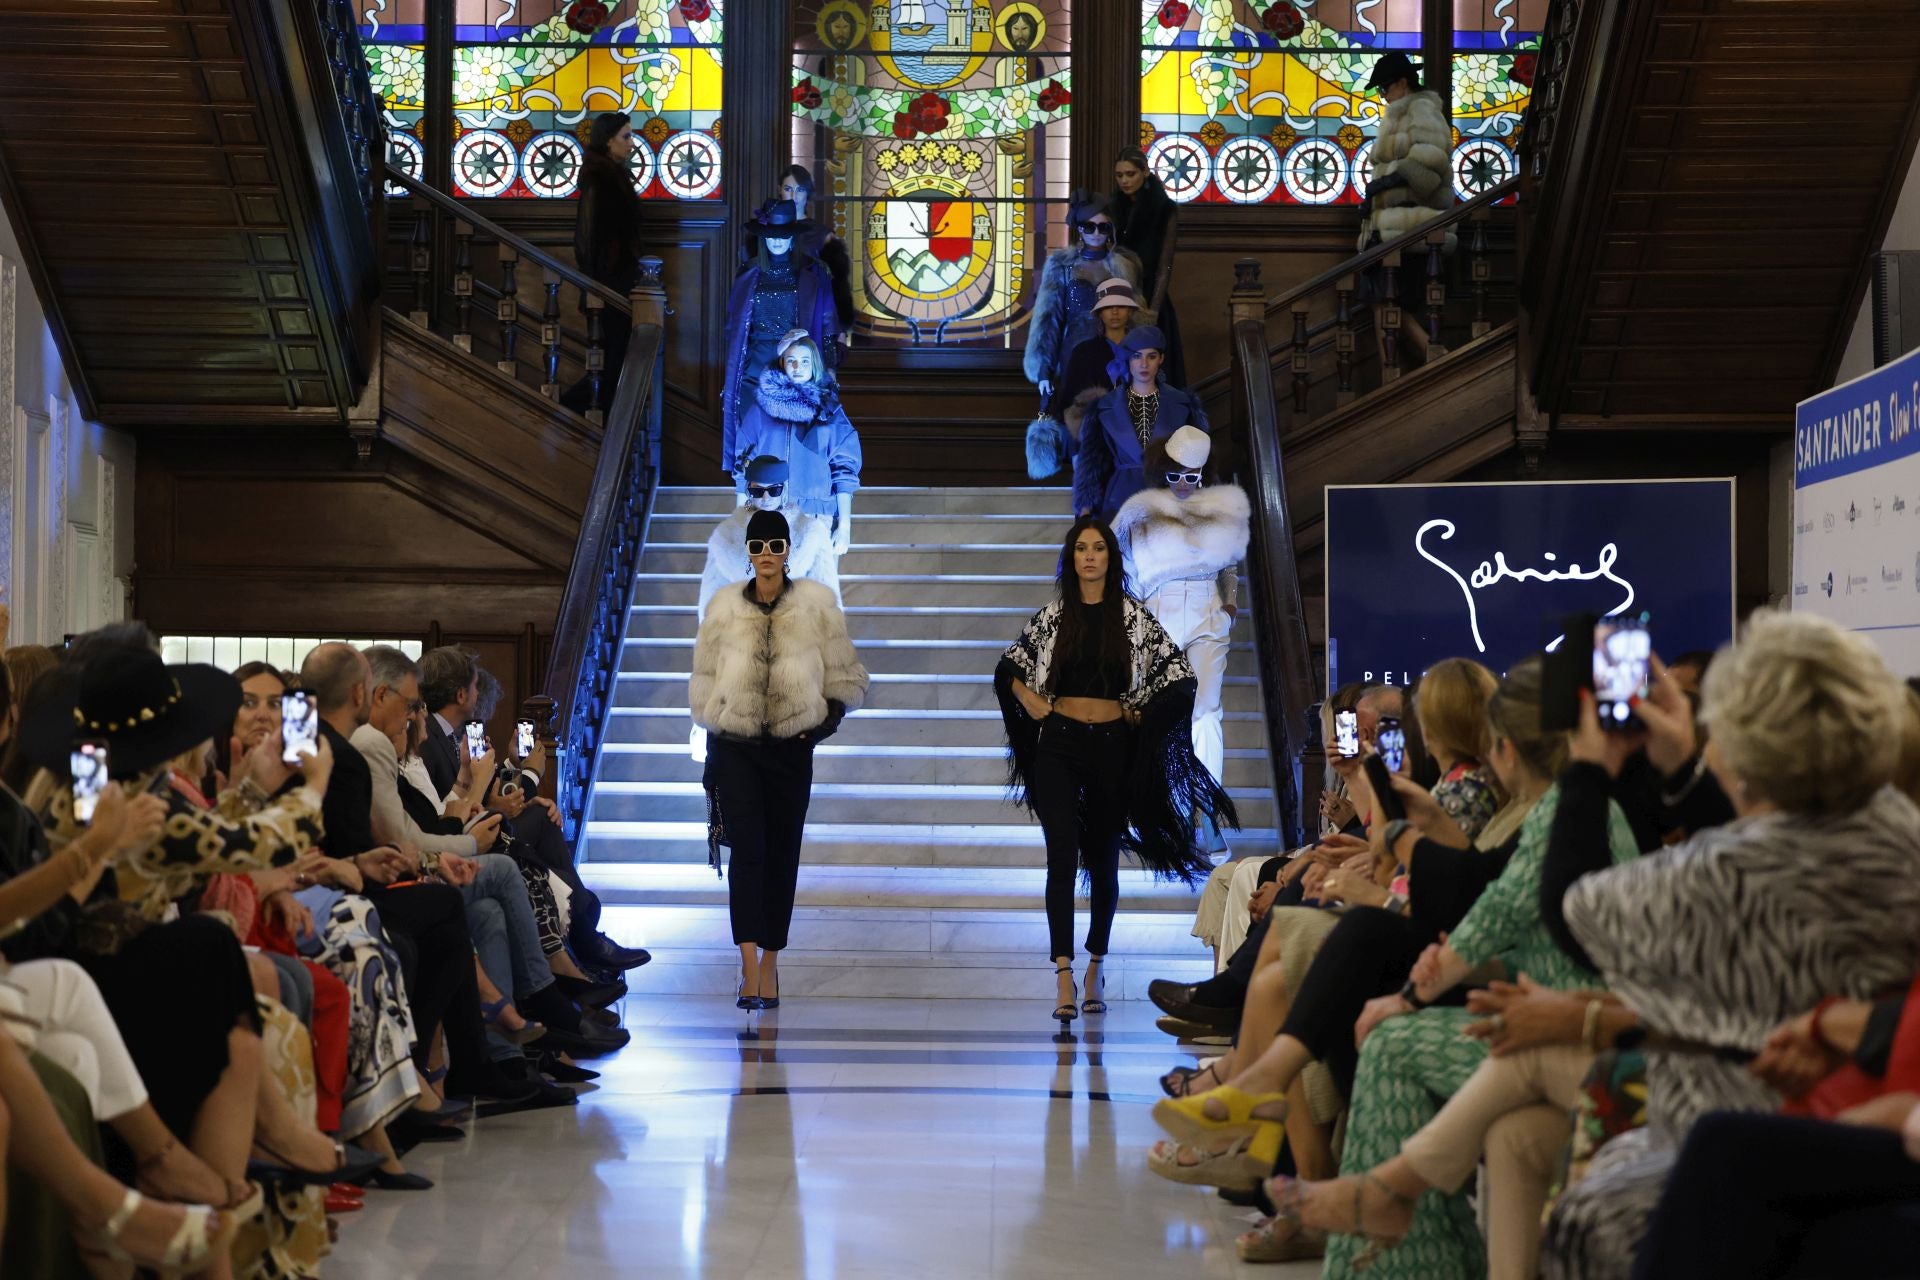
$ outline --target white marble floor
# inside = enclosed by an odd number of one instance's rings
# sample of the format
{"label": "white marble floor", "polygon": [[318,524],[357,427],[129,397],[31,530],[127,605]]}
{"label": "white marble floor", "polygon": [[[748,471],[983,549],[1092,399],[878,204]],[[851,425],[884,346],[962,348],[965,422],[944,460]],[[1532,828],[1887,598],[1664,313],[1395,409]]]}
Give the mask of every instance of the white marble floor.
{"label": "white marble floor", "polygon": [[1206,1191],[1164,1183],[1146,1171],[1143,1154],[1159,1133],[1148,1115],[1159,1074],[1183,1059],[1153,1025],[1153,1006],[1131,1001],[1059,1038],[1043,1007],[1028,1001],[798,1000],[774,1012],[749,1016],[716,997],[632,997],[623,1012],[635,1037],[576,1108],[480,1120],[466,1140],[415,1149],[408,1165],[440,1183],[429,1193],[370,1193],[366,1210],[347,1216],[327,1276],[412,1280],[507,1276],[815,1280],[1188,1280],[1308,1280],[1318,1263],[1254,1267],[1239,1264],[1232,1239],[1251,1219]]}

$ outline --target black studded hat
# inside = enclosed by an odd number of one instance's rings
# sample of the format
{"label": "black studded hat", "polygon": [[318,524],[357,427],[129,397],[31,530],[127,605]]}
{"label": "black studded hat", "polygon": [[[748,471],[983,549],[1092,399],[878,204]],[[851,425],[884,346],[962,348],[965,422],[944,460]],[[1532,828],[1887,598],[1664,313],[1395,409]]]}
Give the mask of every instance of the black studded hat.
{"label": "black studded hat", "polygon": [[61,694],[34,706],[20,727],[21,750],[30,760],[65,778],[71,752],[78,741],[97,740],[107,743],[109,774],[115,779],[130,779],[217,735],[230,732],[243,695],[231,674],[209,664],[168,665],[150,649],[129,646],[96,652],[76,675],[65,672]]}

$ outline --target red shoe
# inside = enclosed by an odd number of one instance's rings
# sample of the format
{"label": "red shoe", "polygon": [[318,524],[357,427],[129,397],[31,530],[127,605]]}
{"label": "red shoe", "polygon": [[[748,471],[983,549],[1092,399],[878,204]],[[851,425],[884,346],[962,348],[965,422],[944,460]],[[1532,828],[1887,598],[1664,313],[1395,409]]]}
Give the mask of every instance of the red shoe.
{"label": "red shoe", "polygon": [[325,1198],[325,1212],[331,1216],[359,1211],[365,1208],[364,1200],[337,1194],[329,1191]]}
{"label": "red shoe", "polygon": [[355,1199],[365,1199],[365,1189],[358,1184],[341,1182],[332,1184],[327,1189],[327,1193],[331,1196],[338,1196]]}

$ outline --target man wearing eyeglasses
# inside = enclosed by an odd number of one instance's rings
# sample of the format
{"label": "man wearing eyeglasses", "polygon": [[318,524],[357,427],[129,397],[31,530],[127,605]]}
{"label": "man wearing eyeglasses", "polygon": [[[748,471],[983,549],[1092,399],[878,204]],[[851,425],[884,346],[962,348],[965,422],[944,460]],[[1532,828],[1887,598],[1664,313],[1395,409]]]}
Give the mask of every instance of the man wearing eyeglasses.
{"label": "man wearing eyeglasses", "polygon": [[1112,278],[1123,279],[1139,295],[1142,269],[1137,255],[1117,245],[1107,197],[1076,190],[1069,205],[1070,245],[1050,252],[1043,269],[1028,332],[1023,371],[1045,402],[1063,379],[1068,358],[1076,345],[1098,334],[1103,326],[1093,312],[1100,284]]}
{"label": "man wearing eyeglasses", "polygon": [[716,527],[709,539],[698,601],[698,613],[703,620],[712,598],[719,590],[753,576],[753,568],[745,547],[746,525],[756,511],[781,511],[789,524],[793,546],[789,566],[790,576],[815,580],[830,588],[839,603],[838,557],[832,552],[830,523],[823,518],[805,514],[791,496],[789,464],[779,457],[763,455],[750,461],[745,472],[746,489],[745,502]]}

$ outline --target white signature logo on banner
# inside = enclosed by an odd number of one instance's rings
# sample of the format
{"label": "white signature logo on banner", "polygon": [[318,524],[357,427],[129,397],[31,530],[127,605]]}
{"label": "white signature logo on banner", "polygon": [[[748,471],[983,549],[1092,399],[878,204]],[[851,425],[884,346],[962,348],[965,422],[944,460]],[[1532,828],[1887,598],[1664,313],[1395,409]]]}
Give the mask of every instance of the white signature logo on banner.
{"label": "white signature logo on banner", "polygon": [[[1465,599],[1474,641],[1480,653],[1487,652],[1478,624],[1477,602],[1473,592],[1496,585],[1505,580],[1547,582],[1608,580],[1626,591],[1625,598],[1602,616],[1616,616],[1632,604],[1636,594],[1632,585],[1612,571],[1619,554],[1616,543],[1609,542],[1600,549],[1597,568],[1588,571],[1576,563],[1550,569],[1514,568],[1507,563],[1503,552],[1497,551],[1491,562],[1483,560],[1466,577],[1423,545],[1427,533],[1438,530],[1441,541],[1450,540],[1458,530],[1450,520],[1436,518],[1425,523],[1416,532],[1414,543],[1416,553],[1443,571],[1459,585]],[[1553,651],[1565,637],[1557,637],[1546,649]],[[1555,553],[1542,553],[1548,562],[1558,562]]]}

